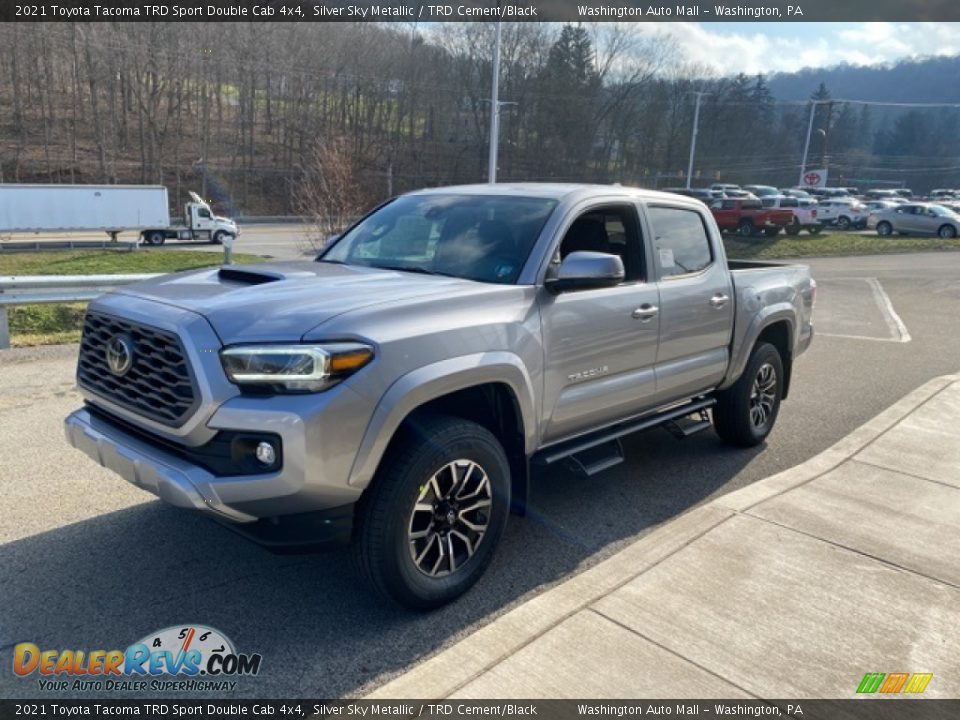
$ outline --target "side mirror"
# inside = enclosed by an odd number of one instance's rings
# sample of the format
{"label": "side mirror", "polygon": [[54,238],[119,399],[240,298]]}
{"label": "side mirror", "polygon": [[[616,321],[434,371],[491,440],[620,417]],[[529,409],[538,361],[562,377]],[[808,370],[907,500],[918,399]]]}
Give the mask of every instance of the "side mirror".
{"label": "side mirror", "polygon": [[548,277],[545,281],[545,286],[549,291],[557,294],[569,291],[614,287],[624,281],[625,272],[622,260],[619,256],[605,253],[578,251],[569,254],[562,262],[554,277]]}

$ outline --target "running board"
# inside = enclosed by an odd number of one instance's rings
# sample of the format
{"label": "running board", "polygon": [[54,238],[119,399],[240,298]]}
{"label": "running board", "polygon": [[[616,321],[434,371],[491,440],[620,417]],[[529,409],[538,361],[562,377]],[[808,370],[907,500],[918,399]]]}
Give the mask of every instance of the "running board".
{"label": "running board", "polygon": [[696,419],[685,417],[669,421],[664,424],[665,429],[678,439],[683,439],[697,433],[710,428],[712,424],[706,409],[699,411]]}
{"label": "running board", "polygon": [[[684,437],[709,427],[710,423],[706,416],[706,411],[717,403],[714,398],[702,398],[640,419],[629,421],[544,449],[533,458],[534,463],[541,466],[550,465],[562,460],[573,459],[574,463],[591,468],[601,463],[596,461],[585,463],[574,458],[613,442],[618,442],[622,438],[637,432],[673,423]],[[696,413],[701,417],[689,425],[681,426],[677,421]],[[614,453],[609,453],[606,460],[601,462],[608,462],[604,468],[611,467],[623,459],[622,447],[619,452],[620,460],[613,461]],[[593,474],[600,471],[596,469]]]}
{"label": "running board", "polygon": [[587,477],[598,474],[623,462],[625,457],[621,442],[619,438],[598,446],[570,455],[567,459],[572,465],[574,470]]}

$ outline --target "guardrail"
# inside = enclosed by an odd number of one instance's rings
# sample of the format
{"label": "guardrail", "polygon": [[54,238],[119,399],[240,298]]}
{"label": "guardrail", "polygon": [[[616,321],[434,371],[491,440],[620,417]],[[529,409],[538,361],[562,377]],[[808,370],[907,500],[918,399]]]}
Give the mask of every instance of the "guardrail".
{"label": "guardrail", "polygon": [[0,276],[0,349],[10,348],[8,307],[36,304],[63,303],[89,301],[113,288],[156,277],[161,274],[119,274],[113,275],[5,276]]}

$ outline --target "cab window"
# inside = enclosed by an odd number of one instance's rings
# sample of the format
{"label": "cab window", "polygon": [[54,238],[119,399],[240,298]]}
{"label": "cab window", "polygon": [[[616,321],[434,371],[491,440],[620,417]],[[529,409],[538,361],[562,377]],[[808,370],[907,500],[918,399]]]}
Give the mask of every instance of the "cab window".
{"label": "cab window", "polygon": [[698,272],[709,266],[714,261],[708,233],[702,217],[698,212],[683,208],[659,206],[652,206],[647,210],[654,233],[654,257],[660,269],[660,275],[664,278]]}

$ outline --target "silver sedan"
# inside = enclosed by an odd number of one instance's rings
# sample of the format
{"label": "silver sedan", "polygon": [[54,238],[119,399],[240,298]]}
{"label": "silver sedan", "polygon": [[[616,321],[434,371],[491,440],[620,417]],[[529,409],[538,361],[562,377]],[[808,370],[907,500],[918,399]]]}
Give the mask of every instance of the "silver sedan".
{"label": "silver sedan", "polygon": [[957,237],[960,233],[960,215],[941,205],[929,203],[909,203],[871,213],[868,222],[868,227],[874,227],[880,236],[889,236],[896,232],[901,234],[934,235],[945,239]]}

